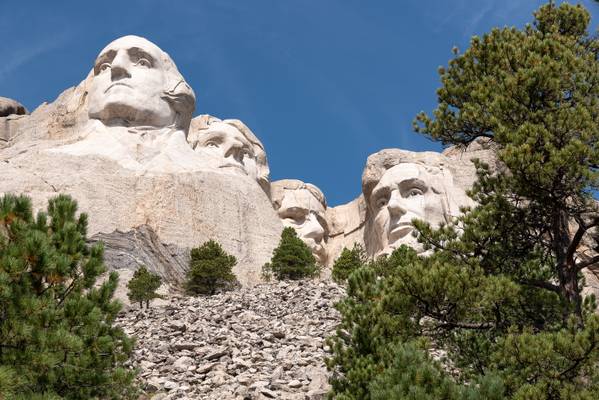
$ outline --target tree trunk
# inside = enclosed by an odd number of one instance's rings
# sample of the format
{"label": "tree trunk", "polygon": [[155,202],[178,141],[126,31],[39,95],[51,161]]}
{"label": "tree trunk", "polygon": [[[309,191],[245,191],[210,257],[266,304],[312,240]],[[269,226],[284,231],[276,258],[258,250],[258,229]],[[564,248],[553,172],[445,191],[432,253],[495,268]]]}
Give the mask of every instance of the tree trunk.
{"label": "tree trunk", "polygon": [[569,229],[569,221],[567,212],[562,209],[553,211],[553,244],[560,290],[563,298],[569,303],[572,309],[564,311],[564,319],[573,314],[575,315],[579,324],[582,324],[582,301],[578,281],[578,272],[573,258],[569,259],[567,253],[571,240]]}

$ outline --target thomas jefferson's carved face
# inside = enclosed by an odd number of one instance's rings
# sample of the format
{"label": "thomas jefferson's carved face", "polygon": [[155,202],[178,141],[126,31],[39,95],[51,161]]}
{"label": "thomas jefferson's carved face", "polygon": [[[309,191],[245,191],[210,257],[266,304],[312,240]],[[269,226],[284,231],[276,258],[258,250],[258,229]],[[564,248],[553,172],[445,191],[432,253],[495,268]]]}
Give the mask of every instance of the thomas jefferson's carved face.
{"label": "thomas jefferson's carved face", "polygon": [[90,118],[101,119],[106,125],[140,126],[166,127],[175,121],[175,113],[163,98],[167,82],[166,69],[164,63],[163,52],[157,46],[143,38],[132,36],[126,36],[114,41],[101,51],[94,66],[94,75],[89,93],[89,112]]}
{"label": "thomas jefferson's carved face", "polygon": [[257,160],[252,143],[236,128],[229,124],[220,121],[211,123],[208,129],[202,132],[194,146],[195,149],[211,155],[213,160],[217,163],[214,167],[238,172],[249,176],[255,180],[258,174],[257,167]]}
{"label": "thomas jefferson's carved face", "polygon": [[435,226],[445,221],[445,213],[442,194],[432,186],[434,180],[423,165],[412,163],[403,163],[395,166],[386,171],[372,192],[368,204],[373,216],[374,240],[378,241],[379,254],[389,254],[396,248],[403,244],[413,247],[418,248],[419,244],[412,234],[413,228],[411,221],[415,219],[421,219]]}
{"label": "thomas jefferson's carved face", "polygon": [[325,208],[321,202],[307,189],[296,189],[294,190],[285,190],[278,212],[284,226],[294,228],[298,235],[311,249],[318,262],[323,266],[326,262],[326,257],[325,238],[327,227],[325,216]]}

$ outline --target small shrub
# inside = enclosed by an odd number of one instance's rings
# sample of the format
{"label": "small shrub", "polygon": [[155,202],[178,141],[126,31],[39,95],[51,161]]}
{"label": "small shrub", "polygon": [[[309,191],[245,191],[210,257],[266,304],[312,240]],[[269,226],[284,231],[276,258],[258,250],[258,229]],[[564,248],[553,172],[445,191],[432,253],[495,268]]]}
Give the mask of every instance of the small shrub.
{"label": "small shrub", "polygon": [[126,284],[129,290],[127,295],[131,302],[140,302],[140,308],[143,308],[143,302],[146,301],[146,308],[149,308],[149,303],[151,299],[163,297],[156,293],[156,291],[161,285],[161,278],[157,275],[149,272],[145,266],[142,266],[135,271],[132,279]]}
{"label": "small shrub", "polygon": [[356,243],[351,250],[346,248],[343,249],[342,252],[335,262],[332,268],[332,277],[335,282],[340,283],[345,283],[352,272],[367,262],[367,256],[365,251],[360,244]]}
{"label": "small shrub", "polygon": [[233,284],[236,280],[235,276],[232,272],[232,268],[236,265],[237,261],[235,257],[226,253],[222,248],[221,245],[213,240],[210,240],[199,247],[191,250],[190,268],[187,274],[186,289],[192,295],[201,294],[214,295],[218,288],[225,288]]}
{"label": "small shrub", "polygon": [[283,231],[281,237],[278,247],[273,250],[273,256],[270,262],[264,265],[262,269],[263,277],[268,280],[272,276],[280,280],[287,279],[293,280],[308,277],[313,277],[319,275],[319,269],[316,263],[316,260],[310,249],[297,235],[294,229],[290,227],[286,227]]}

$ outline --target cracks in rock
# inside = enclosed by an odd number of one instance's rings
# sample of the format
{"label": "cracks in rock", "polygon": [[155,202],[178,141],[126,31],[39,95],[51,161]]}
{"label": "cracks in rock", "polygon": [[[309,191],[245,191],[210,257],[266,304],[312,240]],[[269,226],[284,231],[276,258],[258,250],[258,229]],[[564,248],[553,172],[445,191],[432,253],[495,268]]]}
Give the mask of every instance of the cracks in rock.
{"label": "cracks in rock", "polygon": [[[31,171],[26,171],[29,173],[43,182],[43,183],[52,188],[52,192],[59,193],[59,190],[52,184],[40,176],[35,173]],[[10,165],[20,170],[24,170],[24,167],[17,165],[12,164],[9,160],[1,160]]]}

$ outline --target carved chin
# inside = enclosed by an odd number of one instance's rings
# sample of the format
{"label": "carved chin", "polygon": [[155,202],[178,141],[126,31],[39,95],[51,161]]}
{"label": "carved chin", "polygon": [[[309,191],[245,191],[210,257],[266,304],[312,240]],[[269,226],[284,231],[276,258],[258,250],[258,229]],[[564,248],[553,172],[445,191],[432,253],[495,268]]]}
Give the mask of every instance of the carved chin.
{"label": "carved chin", "polygon": [[161,127],[166,127],[174,122],[174,116],[169,106],[170,115],[162,115],[161,111],[151,109],[139,104],[135,104],[131,99],[125,96],[111,96],[111,98],[105,100],[103,104],[93,105],[90,106],[89,117],[93,119],[98,119],[108,125],[115,123],[130,125],[143,125]]}
{"label": "carved chin", "polygon": [[393,241],[389,241],[387,245],[380,252],[378,255],[388,255],[401,246],[405,245],[416,250],[418,254],[423,251],[422,244],[418,242],[417,238],[410,234]]}
{"label": "carved chin", "polygon": [[320,244],[318,244],[314,242],[311,243],[313,244],[309,244],[313,254],[317,260],[319,264],[324,264],[326,261],[326,249]]}

